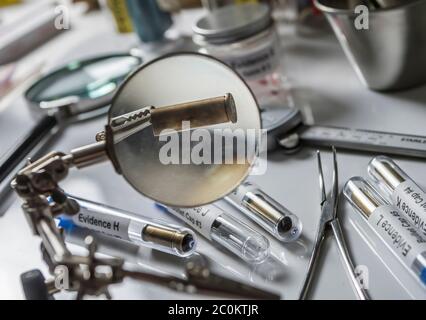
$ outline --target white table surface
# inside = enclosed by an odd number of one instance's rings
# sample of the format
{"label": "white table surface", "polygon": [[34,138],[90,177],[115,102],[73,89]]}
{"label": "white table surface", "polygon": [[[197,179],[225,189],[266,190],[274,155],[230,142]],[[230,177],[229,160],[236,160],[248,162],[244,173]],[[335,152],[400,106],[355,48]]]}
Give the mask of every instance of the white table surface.
{"label": "white table surface", "polygon": [[[303,38],[286,29],[282,36],[283,48],[283,69],[293,86],[293,93],[298,107],[310,114],[317,123],[357,128],[426,135],[426,86],[400,93],[384,94],[369,91],[360,84],[333,35]],[[295,213],[303,222],[303,238],[296,244],[282,245],[267,235],[271,242],[273,255],[280,261],[279,274],[272,282],[263,278],[272,277],[272,273],[249,266],[237,258],[217,248],[200,238],[199,251],[209,257],[214,268],[227,274],[281,293],[284,300],[297,298],[304,276],[320,214],[318,176],[314,149],[307,148],[290,157],[278,152],[269,155],[267,174],[251,178],[273,197]],[[426,292],[377,241],[361,217],[342,200],[339,213],[349,248],[356,265],[368,266],[370,292],[373,299],[426,299]],[[40,268],[47,276],[47,269],[41,258],[39,247],[40,239],[32,235],[20,208],[21,200],[15,198],[11,206],[0,218],[0,299],[22,299],[23,295],[19,279],[21,273],[34,268]],[[179,222],[154,207],[152,202],[136,193],[113,169],[109,162],[81,170],[72,170],[67,178],[61,185],[68,193],[145,215]],[[80,17],[72,30],[50,42],[35,53],[39,58],[49,56],[48,67],[76,58],[97,53],[129,48],[136,42],[133,36],[120,37],[114,34],[107,17],[97,14],[88,19]],[[313,287],[312,299],[355,299],[354,295],[339,256],[335,242],[330,237],[326,243]],[[2,151],[34,121],[25,110],[25,104],[18,95],[13,102],[0,108],[0,145]],[[119,299],[195,299],[190,295],[176,293],[158,286],[128,280],[111,288],[112,297]],[[65,151],[94,141],[94,135],[104,127],[105,119],[99,118],[88,122],[79,123],[67,128],[48,149]],[[183,263],[176,258],[142,248],[135,253],[135,247],[123,246],[121,254],[134,263],[150,268],[180,272]],[[341,187],[350,177],[358,175],[365,176],[367,165],[373,154],[348,153],[343,151],[338,154]],[[421,185],[426,186],[426,165],[424,161],[396,158],[399,164]],[[324,158],[326,182],[331,181],[331,153],[324,149]],[[74,250],[81,251],[77,245],[69,245]],[[236,216],[243,217],[225,205]]]}

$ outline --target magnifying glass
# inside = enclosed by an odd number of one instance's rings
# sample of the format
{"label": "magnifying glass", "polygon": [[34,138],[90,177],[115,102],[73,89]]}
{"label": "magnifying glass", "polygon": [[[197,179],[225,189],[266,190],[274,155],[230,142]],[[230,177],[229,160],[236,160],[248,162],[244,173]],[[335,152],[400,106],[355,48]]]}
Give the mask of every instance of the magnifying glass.
{"label": "magnifying glass", "polygon": [[[70,167],[82,168],[107,159],[111,161],[116,169],[139,193],[160,203],[176,207],[197,207],[220,199],[235,189],[247,176],[257,157],[257,152],[243,154],[244,161],[240,161],[240,148],[234,148],[234,136],[234,132],[245,132],[251,130],[259,133],[261,128],[257,102],[248,86],[232,69],[220,61],[208,56],[195,53],[181,53],[163,57],[142,66],[124,81],[114,96],[108,114],[108,123],[102,133],[97,136],[99,142],[72,150],[69,154],[54,152],[43,157],[20,171],[14,182],[14,189],[25,198],[31,197],[36,193],[55,195],[63,191],[57,189],[57,182],[65,177]],[[231,150],[231,162],[211,161],[200,163],[183,161],[183,156],[195,147],[192,135],[196,129],[203,129],[203,142],[207,144],[206,154],[217,142],[212,140],[219,133],[224,133],[220,140],[221,144],[213,149],[221,154]],[[179,162],[171,163],[164,163],[161,158],[162,150],[172,141],[177,141]],[[261,135],[259,134],[251,141],[248,135],[243,135],[242,143],[254,143],[254,149],[258,151]],[[185,122],[191,123],[191,129],[185,127]],[[200,139],[195,139],[196,144],[200,143]],[[62,206],[60,210],[68,210]]]}
{"label": "magnifying glass", "polygon": [[[109,125],[115,119],[133,112],[140,106],[159,106],[152,117],[154,133],[160,133],[162,128],[173,127],[179,131],[180,121],[191,119],[191,126],[218,124],[208,127],[212,144],[219,141],[213,141],[215,133],[243,131],[253,130],[259,134],[261,126],[257,102],[248,86],[230,67],[211,57],[194,53],[183,53],[166,56],[143,66],[126,80],[115,95],[109,113]],[[192,162],[186,163],[184,158],[199,141],[190,137],[187,132],[178,132],[179,145],[178,158],[175,164],[164,165],[159,158],[165,145],[171,142],[152,138],[152,130],[144,129],[117,143],[109,144],[109,154],[116,168],[135,189],[149,198],[166,205],[180,207],[193,207],[212,202],[228,194],[240,184],[247,176],[256,156],[245,154],[246,158],[239,163],[202,163],[197,165]],[[185,109],[179,114],[174,113],[176,109],[162,110],[161,106],[187,102],[189,101],[204,101],[204,106]],[[225,149],[235,147],[224,143],[218,152],[227,153]],[[215,108],[214,98],[218,105],[225,104],[225,109]],[[217,110],[225,110],[230,121],[224,121],[227,116],[219,117],[225,114]],[[260,143],[258,134],[253,141],[257,147]],[[231,110],[230,102],[235,108],[234,115]],[[190,138],[190,142],[185,146],[185,138]],[[208,102],[212,109],[204,109]],[[239,150],[233,149],[233,156]],[[228,100],[231,95],[233,103]]]}
{"label": "magnifying glass", "polygon": [[106,113],[114,93],[119,85],[132,70],[142,63],[141,58],[131,53],[123,53],[121,54],[110,54],[84,60],[74,61],[46,75],[34,83],[25,93],[25,97],[30,107],[38,117],[42,114],[40,119],[27,135],[22,138],[7,154],[3,155],[0,165],[0,181],[11,175],[12,171],[21,164],[22,160],[41,143],[50,133],[70,123],[97,116]]}

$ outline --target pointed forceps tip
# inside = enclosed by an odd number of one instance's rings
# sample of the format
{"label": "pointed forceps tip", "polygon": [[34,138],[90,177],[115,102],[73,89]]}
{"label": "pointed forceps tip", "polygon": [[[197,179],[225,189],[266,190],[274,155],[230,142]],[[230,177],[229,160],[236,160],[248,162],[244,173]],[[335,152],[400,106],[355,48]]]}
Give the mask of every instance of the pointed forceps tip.
{"label": "pointed forceps tip", "polygon": [[319,175],[319,183],[321,195],[321,201],[320,203],[321,207],[322,207],[327,199],[326,193],[326,189],[324,179],[324,177],[322,165],[321,154],[319,150],[317,150],[317,163]]}
{"label": "pointed forceps tip", "polygon": [[337,243],[342,260],[348,274],[350,280],[358,299],[365,300],[370,299],[368,293],[360,284],[355,273],[355,269],[348,250],[340,224],[337,218],[339,189],[338,182],[338,175],[337,154],[336,149],[333,145],[332,149],[333,155],[333,183],[331,191],[327,197],[325,189],[324,179],[320,152],[317,150],[317,159],[319,174],[319,179],[322,197],[321,208],[321,216],[311,257],[309,262],[306,276],[299,297],[301,299],[306,299],[312,282],[313,276],[322,245],[327,229],[331,229]]}

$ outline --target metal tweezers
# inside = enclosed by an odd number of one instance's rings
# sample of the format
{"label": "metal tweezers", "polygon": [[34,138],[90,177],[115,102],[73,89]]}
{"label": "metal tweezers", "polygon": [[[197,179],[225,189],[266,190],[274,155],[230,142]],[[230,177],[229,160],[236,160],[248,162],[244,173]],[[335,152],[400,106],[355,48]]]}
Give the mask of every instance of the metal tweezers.
{"label": "metal tweezers", "polygon": [[157,275],[152,273],[148,273],[136,271],[124,271],[124,275],[140,280],[158,284],[179,292],[219,295],[232,298],[259,299],[273,300],[280,299],[279,294],[243,283],[237,280],[222,276],[210,270],[210,268],[203,263],[195,262],[191,260],[185,264],[186,277],[182,278],[171,275]]}
{"label": "metal tweezers", "polygon": [[317,150],[317,157],[319,173],[319,183],[321,191],[321,216],[311,257],[309,263],[307,273],[298,299],[305,300],[308,294],[319,258],[321,249],[327,232],[331,230],[337,243],[341,258],[358,299],[363,300],[369,300],[370,298],[368,293],[362,286],[357,278],[355,271],[354,265],[349,254],[346,242],[337,216],[339,191],[338,180],[338,171],[336,150],[333,146],[333,183],[331,191],[328,196],[325,189],[324,179],[320,152]]}

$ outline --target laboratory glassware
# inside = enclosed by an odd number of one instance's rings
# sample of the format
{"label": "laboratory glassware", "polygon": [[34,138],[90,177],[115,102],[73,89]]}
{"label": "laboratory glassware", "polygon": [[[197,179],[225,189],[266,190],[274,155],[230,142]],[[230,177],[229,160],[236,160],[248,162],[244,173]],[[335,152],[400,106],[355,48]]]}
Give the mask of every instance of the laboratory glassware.
{"label": "laboratory glassware", "polygon": [[194,42],[200,46],[199,52],[211,55],[220,59],[228,64],[236,70],[242,77],[248,81],[250,86],[252,80],[258,80],[276,72],[280,64],[280,40],[274,24],[269,6],[265,4],[255,3],[249,3],[238,5],[229,5],[210,12],[204,17],[198,20],[193,28],[194,32]]}
{"label": "laboratory glassware", "polygon": [[197,242],[195,234],[190,229],[168,223],[161,220],[149,218],[133,213],[116,208],[70,195],[67,196],[78,203],[80,209],[79,213],[70,217],[64,215],[59,218],[59,227],[67,229],[77,226],[96,231],[121,240],[134,243],[139,245],[182,257],[188,256],[195,252]]}
{"label": "laboratory glassware", "polygon": [[387,247],[392,253],[406,268],[412,275],[424,285],[426,285],[426,241],[408,221],[394,206],[390,205],[375,191],[373,187],[362,178],[358,177],[354,177],[347,182],[344,188],[344,195],[356,211],[360,213],[366,220],[368,224],[380,239],[385,243]]}
{"label": "laboratory glassware", "polygon": [[272,198],[257,186],[251,182],[244,182],[225,198],[232,205],[266,230],[279,240],[285,242],[291,242],[297,240],[300,236],[302,232],[302,223],[300,219],[279,203]]}
{"label": "laboratory glassware", "polygon": [[168,212],[172,214],[185,222],[206,238],[215,243],[220,245],[249,263],[262,263],[269,255],[269,241],[262,235],[248,226],[248,225],[234,217],[231,216],[215,205],[211,204],[200,207],[188,208],[163,207],[158,205]]}
{"label": "laboratory glassware", "polygon": [[422,235],[426,237],[426,194],[391,158],[383,156],[377,156],[371,160],[368,166],[368,172],[370,176],[381,188],[388,196],[399,211],[403,213],[410,223],[417,228]]}

